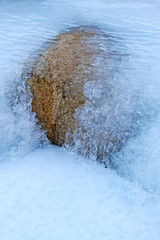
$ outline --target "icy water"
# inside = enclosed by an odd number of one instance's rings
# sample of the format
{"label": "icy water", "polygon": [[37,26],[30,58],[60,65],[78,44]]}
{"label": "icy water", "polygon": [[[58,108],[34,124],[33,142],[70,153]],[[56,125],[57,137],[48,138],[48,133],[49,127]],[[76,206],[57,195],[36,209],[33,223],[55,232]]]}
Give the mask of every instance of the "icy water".
{"label": "icy water", "polygon": [[[0,240],[24,240],[32,239],[36,240],[65,239],[126,240],[160,240],[160,147],[160,118],[159,114],[160,100],[160,71],[159,67],[160,57],[160,0],[147,0],[135,1],[125,0],[83,1],[23,0],[0,0],[0,131],[0,235]],[[97,74],[106,76],[112,90],[112,100],[114,107],[112,114],[116,117],[117,121],[103,122],[104,129],[108,123],[111,129],[118,134],[130,125],[132,136],[122,149],[111,157],[116,169],[106,169],[101,165],[91,160],[95,157],[86,159],[64,149],[49,145],[44,132],[41,132],[30,109],[31,99],[27,97],[21,75],[24,70],[37,54],[42,49],[58,34],[71,28],[84,25],[95,26],[102,30],[110,38],[110,44],[104,46],[112,56],[108,59],[107,66],[108,76],[104,69]],[[88,93],[86,85],[86,94],[91,94],[90,98],[102,103],[96,113],[86,105],[80,117],[87,116],[89,126],[93,118],[96,123],[97,129],[96,133],[101,133],[103,116],[110,113],[105,102],[105,97],[109,97],[105,91],[106,87],[104,78],[100,85],[92,89],[92,93]],[[83,143],[78,140],[74,150],[83,148]],[[15,92],[15,85],[18,85],[18,91]],[[23,103],[16,104],[18,99]]]}

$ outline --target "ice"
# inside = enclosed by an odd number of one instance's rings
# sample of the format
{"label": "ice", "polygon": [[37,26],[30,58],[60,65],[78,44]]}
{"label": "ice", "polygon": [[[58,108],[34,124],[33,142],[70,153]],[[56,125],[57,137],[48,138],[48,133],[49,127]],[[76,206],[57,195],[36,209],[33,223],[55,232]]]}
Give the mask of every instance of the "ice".
{"label": "ice", "polygon": [[0,204],[0,232],[2,240],[11,239],[19,240],[24,239],[33,239],[37,240],[46,239],[94,239],[98,240],[113,239],[124,239],[130,240],[135,239],[140,240],[159,239],[159,215],[160,211],[159,198],[142,190],[137,186],[119,177],[108,169],[105,169],[98,164],[86,161],[84,159],[57,147],[53,147],[31,153],[22,159],[18,159],[15,163],[6,164],[6,163],[1,164],[0,175],[1,180],[0,185],[0,191],[1,195]]}

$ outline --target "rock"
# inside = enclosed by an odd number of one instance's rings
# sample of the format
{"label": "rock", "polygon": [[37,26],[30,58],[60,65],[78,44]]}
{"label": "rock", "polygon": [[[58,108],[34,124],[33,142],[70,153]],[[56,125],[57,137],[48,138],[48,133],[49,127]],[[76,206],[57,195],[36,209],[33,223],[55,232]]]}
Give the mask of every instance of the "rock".
{"label": "rock", "polygon": [[[95,77],[93,63],[97,53],[97,48],[95,48],[96,41],[95,41],[97,33],[93,28],[78,28],[66,33],[60,34],[46,51],[42,54],[32,70],[31,76],[26,83],[29,87],[33,96],[32,105],[32,109],[42,126],[42,128],[46,130],[48,139],[53,143],[62,146],[65,142],[66,138],[66,134],[68,130],[73,133],[78,123],[74,116],[76,109],[85,103],[86,97],[84,94],[84,83],[88,81],[92,78],[92,82]],[[72,136],[70,140],[72,142]]]}
{"label": "rock", "polygon": [[32,70],[31,76],[27,80],[26,85],[29,86],[33,97],[32,102],[32,111],[36,113],[36,116],[44,130],[46,130],[47,136],[51,143],[61,146],[64,144],[68,146],[73,147],[76,152],[86,156],[92,157],[101,161],[109,161],[111,154],[120,151],[130,137],[134,137],[136,130],[133,120],[137,116],[136,111],[133,115],[126,103],[125,92],[118,81],[118,70],[126,56],[117,50],[117,42],[110,36],[106,35],[99,30],[95,28],[80,27],[59,35],[46,51],[42,53]]}

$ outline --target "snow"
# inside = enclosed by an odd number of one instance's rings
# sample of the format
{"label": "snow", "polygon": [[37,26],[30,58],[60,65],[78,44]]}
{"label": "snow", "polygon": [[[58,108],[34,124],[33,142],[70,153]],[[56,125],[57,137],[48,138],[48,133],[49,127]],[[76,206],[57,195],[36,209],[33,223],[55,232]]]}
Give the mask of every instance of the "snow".
{"label": "snow", "polygon": [[1,196],[0,201],[0,232],[1,240],[8,240],[12,239],[16,240],[27,239],[41,240],[48,239],[92,239],[101,240],[109,239],[140,240],[159,239],[159,227],[160,201],[158,197],[144,191],[137,186],[126,180],[119,177],[109,169],[105,169],[100,165],[94,162],[89,162],[63,149],[56,147],[52,147],[45,149],[36,151],[29,154],[25,157],[14,162],[6,163],[1,164],[0,175],[0,192]]}

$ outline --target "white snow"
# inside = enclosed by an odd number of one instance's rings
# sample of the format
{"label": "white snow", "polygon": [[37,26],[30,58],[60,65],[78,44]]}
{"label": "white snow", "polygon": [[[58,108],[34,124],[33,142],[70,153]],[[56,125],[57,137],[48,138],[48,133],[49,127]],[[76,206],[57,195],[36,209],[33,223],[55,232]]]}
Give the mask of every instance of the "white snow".
{"label": "white snow", "polygon": [[160,232],[159,227],[160,202],[159,198],[142,190],[137,186],[127,180],[120,178],[114,173],[95,163],[89,162],[66,151],[57,147],[51,147],[43,150],[38,150],[29,154],[22,159],[17,159],[16,162],[2,163],[0,170],[0,214],[0,232],[1,240],[19,240],[32,239],[36,240],[61,239],[69,240],[74,239],[83,239],[87,240],[94,239],[103,240],[107,239],[111,240],[118,239],[130,240],[134,239],[139,240],[159,239]]}

